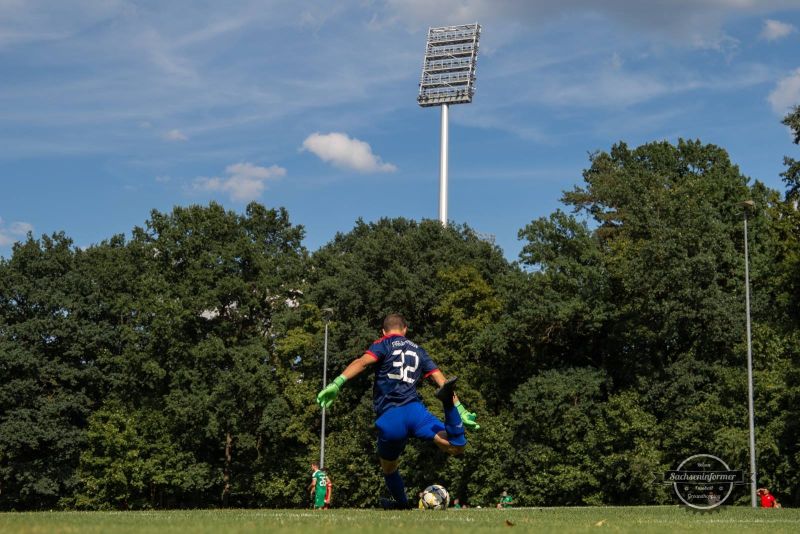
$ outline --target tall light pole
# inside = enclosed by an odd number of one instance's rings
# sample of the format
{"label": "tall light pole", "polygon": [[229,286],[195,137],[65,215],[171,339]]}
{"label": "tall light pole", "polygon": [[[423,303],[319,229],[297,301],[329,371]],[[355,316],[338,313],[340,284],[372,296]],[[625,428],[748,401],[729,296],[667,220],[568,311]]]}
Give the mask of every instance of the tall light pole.
{"label": "tall light pole", "polygon": [[448,218],[448,179],[449,123],[449,104],[441,104],[441,138],[440,143],[441,147],[440,152],[440,187],[439,210],[439,219],[442,225],[446,226]]}
{"label": "tall light pole", "polygon": [[755,443],[754,420],[754,398],[752,352],[750,308],[749,271],[748,232],[748,225],[747,223],[749,211],[755,207],[755,203],[751,199],[740,203],[743,208],[744,218],[744,240],[745,276],[746,320],[747,352],[748,380],[748,405],[749,427],[750,470],[751,504],[753,508],[757,508],[756,493],[756,482],[757,478],[756,469]]}
{"label": "tall light pole", "polygon": [[439,203],[439,219],[443,226],[447,226],[448,214],[448,140],[449,104],[470,103],[473,97],[478,46],[481,30],[479,23],[465,25],[429,28],[425,54],[417,101],[421,107],[441,106],[440,198]]}
{"label": "tall light pole", "polygon": [[[327,366],[328,344],[328,338],[329,322],[334,310],[331,308],[323,308],[322,311],[325,316],[324,350],[323,361],[323,390],[327,385]],[[324,470],[325,442],[326,412],[326,408],[322,407],[321,435],[320,436],[320,454],[319,469]]]}

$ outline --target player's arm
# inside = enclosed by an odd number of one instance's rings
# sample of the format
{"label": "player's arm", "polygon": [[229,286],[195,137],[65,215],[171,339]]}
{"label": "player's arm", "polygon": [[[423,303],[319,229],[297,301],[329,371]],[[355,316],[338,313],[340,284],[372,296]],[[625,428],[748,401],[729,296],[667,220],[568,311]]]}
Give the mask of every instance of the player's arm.
{"label": "player's arm", "polygon": [[[477,424],[476,419],[477,415],[473,412],[469,412],[459,400],[455,393],[453,396],[453,402],[458,411],[463,423],[465,427],[471,430],[479,430],[481,426]],[[442,372],[436,369],[428,377],[439,387],[445,384],[446,379]]]}
{"label": "player's arm", "polygon": [[340,376],[344,376],[347,381],[357,376],[378,360],[370,353],[365,353],[365,354],[351,362],[345,369]]}
{"label": "player's arm", "polygon": [[446,379],[442,372],[437,369],[429,374],[429,378],[435,383],[437,387],[441,387],[446,381]]}
{"label": "player's arm", "polygon": [[321,391],[317,394],[317,402],[321,407],[326,408],[331,405],[345,382],[357,376],[378,360],[370,353],[366,353],[350,363],[340,375]]}

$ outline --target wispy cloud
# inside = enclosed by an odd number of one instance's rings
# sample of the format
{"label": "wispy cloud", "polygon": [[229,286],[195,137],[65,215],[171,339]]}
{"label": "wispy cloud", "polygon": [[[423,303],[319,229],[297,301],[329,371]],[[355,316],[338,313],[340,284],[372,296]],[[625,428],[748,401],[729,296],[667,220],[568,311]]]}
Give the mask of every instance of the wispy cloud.
{"label": "wispy cloud", "polygon": [[764,20],[764,25],[760,37],[765,40],[772,41],[778,40],[788,36],[792,33],[797,31],[797,28],[793,25],[776,20],[770,19]]}
{"label": "wispy cloud", "polygon": [[587,66],[586,70],[577,74],[568,70],[551,73],[540,81],[531,85],[529,96],[531,100],[541,102],[549,106],[567,107],[574,106],[601,109],[623,108],[655,100],[662,97],[699,90],[719,92],[749,87],[769,81],[772,75],[765,66],[756,63],[743,65],[734,73],[701,73],[677,70],[665,73],[659,71],[626,69],[612,59],[611,65]]}
{"label": "wispy cloud", "polygon": [[[268,5],[244,0],[198,7],[184,0],[158,4],[146,9],[129,0],[75,0],[52,6],[46,0],[0,1],[0,51],[4,42],[25,47],[22,73],[14,75],[14,54],[0,56],[0,68],[10,76],[0,89],[0,132],[20,130],[13,135],[0,133],[0,146],[14,144],[13,154],[35,154],[71,151],[119,152],[121,145],[142,141],[129,129],[132,124],[155,129],[157,140],[182,141],[182,136],[194,138],[209,131],[220,134],[217,146],[252,142],[233,135],[260,124],[282,134],[296,126],[296,137],[321,126],[302,124],[313,110],[340,110],[353,103],[378,100],[375,95],[403,94],[406,86],[413,87],[419,66],[417,50],[397,44],[411,38],[405,28],[391,26],[383,39],[364,30],[365,22],[353,13],[363,7],[357,2],[345,0],[334,8],[318,0],[298,4],[287,0],[271,0]],[[28,72],[49,72],[58,64],[58,84],[41,84]],[[207,151],[201,143],[183,149]],[[32,124],[42,131],[25,135]],[[179,132],[166,132],[180,120]],[[257,53],[257,48],[273,50],[272,54]],[[335,123],[345,128],[352,124],[339,120]],[[84,137],[78,142],[74,133],[78,129]],[[316,22],[309,24],[310,13]]]}
{"label": "wispy cloud", "polygon": [[7,246],[21,240],[26,236],[28,232],[33,232],[34,228],[30,223],[24,222],[14,222],[7,226],[1,217],[0,219],[0,246]]}
{"label": "wispy cloud", "polygon": [[779,81],[774,89],[768,96],[768,100],[775,112],[780,115],[784,114],[792,107],[800,104],[800,67],[793,72]]}
{"label": "wispy cloud", "polygon": [[324,161],[338,167],[353,170],[362,173],[393,172],[397,170],[396,166],[390,163],[384,163],[379,156],[373,153],[369,143],[350,137],[346,133],[333,132],[326,134],[314,133],[307,137],[303,143],[302,148],[314,154]]}
{"label": "wispy cloud", "polygon": [[286,175],[286,169],[276,165],[265,167],[246,162],[229,165],[225,170],[226,177],[205,177],[197,178],[194,182],[194,188],[201,191],[220,192],[228,194],[233,201],[246,202],[258,199],[266,188],[268,181],[277,179]]}
{"label": "wispy cloud", "polygon": [[[268,9],[258,2],[240,1],[194,7],[186,0],[158,3],[146,9],[128,0],[49,2],[45,0],[0,0],[0,50],[8,42],[25,52],[0,55],[0,69],[10,74],[0,89],[0,158],[76,153],[125,153],[130,147],[169,141],[171,150],[147,159],[154,174],[176,171],[156,166],[155,160],[208,159],[214,151],[229,151],[212,168],[219,168],[243,154],[258,154],[264,143],[287,154],[311,131],[364,131],[389,113],[400,116],[413,107],[427,25],[480,21],[484,25],[476,103],[487,118],[494,101],[501,107],[513,99],[556,107],[560,111],[573,103],[584,110],[647,102],[687,87],[678,83],[683,57],[673,62],[658,61],[677,49],[699,47],[730,49],[736,42],[722,31],[736,17],[752,16],[757,29],[771,10],[789,8],[794,0],[683,0],[676,9],[673,0],[648,1],[544,0],[386,0],[378,2],[343,0],[333,8],[320,0],[298,3],[285,0],[270,0]],[[361,172],[389,172],[394,164],[370,162],[371,147],[362,164],[346,156],[325,161]],[[526,137],[539,137],[514,110],[507,114],[511,129]],[[667,49],[644,73],[638,54]],[[61,76],[57,84],[46,84],[30,73],[54,71]],[[403,166],[400,155],[392,154],[393,163]]]}
{"label": "wispy cloud", "polygon": [[0,49],[4,46],[66,39],[119,14],[126,9],[124,0],[91,1],[83,0],[53,3],[46,0],[0,0]]}
{"label": "wispy cloud", "polygon": [[178,129],[174,129],[167,132],[163,135],[163,139],[170,141],[176,141],[180,142],[188,140],[188,136]]}
{"label": "wispy cloud", "polygon": [[700,0],[682,1],[676,6],[675,0],[651,0],[644,2],[634,2],[630,0],[562,0],[556,3],[549,0],[508,0],[500,3],[495,0],[439,0],[433,3],[428,0],[386,0],[391,15],[409,25],[437,25],[481,21],[485,27],[510,24],[526,28],[541,27],[554,20],[575,20],[576,29],[581,23],[576,15],[587,14],[625,27],[626,31],[646,34],[654,39],[661,38],[678,44],[727,52],[737,42],[722,31],[725,23],[736,18],[789,7],[792,0]]}

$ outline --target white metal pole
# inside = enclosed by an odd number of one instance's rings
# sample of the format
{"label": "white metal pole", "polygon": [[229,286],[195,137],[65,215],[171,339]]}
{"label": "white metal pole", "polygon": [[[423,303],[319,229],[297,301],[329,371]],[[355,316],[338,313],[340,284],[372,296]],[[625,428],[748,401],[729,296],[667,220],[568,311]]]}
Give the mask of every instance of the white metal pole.
{"label": "white metal pole", "polygon": [[447,103],[441,106],[441,144],[440,167],[440,188],[439,211],[439,219],[443,226],[447,226],[448,214],[448,146],[448,114],[449,107]]}
{"label": "white metal pole", "polygon": [[756,468],[754,424],[753,375],[752,352],[750,309],[749,272],[748,238],[747,227],[747,208],[745,205],[744,214],[744,240],[745,262],[746,329],[747,337],[748,392],[749,430],[751,503],[753,508],[757,507],[756,498]]}
{"label": "white metal pole", "polygon": [[[323,406],[322,411],[321,436],[320,441],[320,456],[319,469],[324,470],[325,440],[326,410]],[[327,365],[328,343],[328,328],[329,320],[327,320],[325,324],[324,349],[323,370],[323,390],[327,385]]]}

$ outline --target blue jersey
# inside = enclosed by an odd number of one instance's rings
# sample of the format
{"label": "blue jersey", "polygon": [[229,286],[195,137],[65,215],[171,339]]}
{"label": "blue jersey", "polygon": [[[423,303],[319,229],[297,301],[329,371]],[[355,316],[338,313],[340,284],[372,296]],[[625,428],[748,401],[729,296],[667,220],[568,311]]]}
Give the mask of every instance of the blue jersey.
{"label": "blue jersey", "polygon": [[438,368],[424,349],[401,335],[397,334],[392,334],[375,341],[365,353],[376,359],[377,366],[373,391],[373,404],[375,412],[379,416],[389,408],[404,405],[421,399],[416,389],[416,384],[423,378],[427,378]]}

